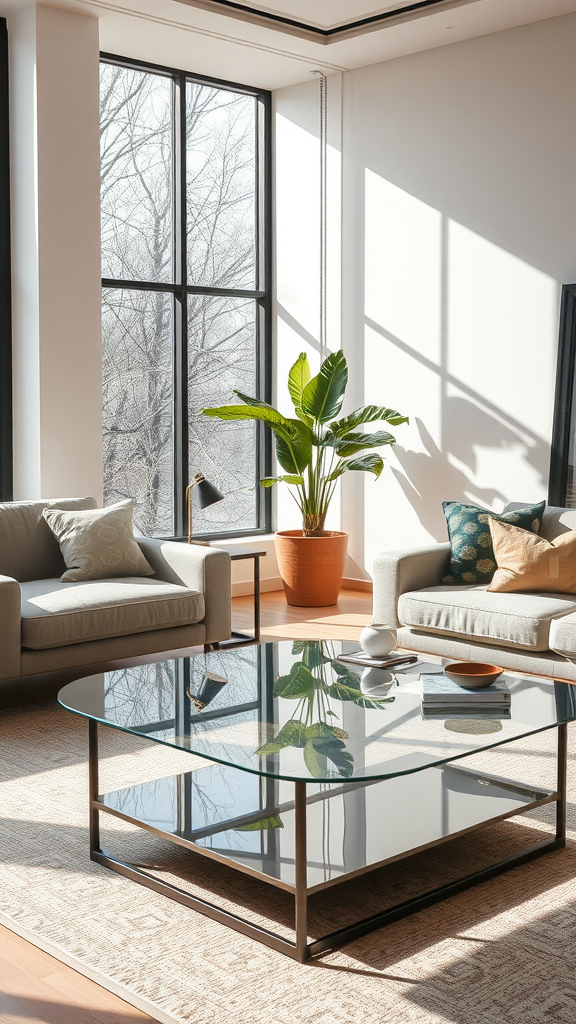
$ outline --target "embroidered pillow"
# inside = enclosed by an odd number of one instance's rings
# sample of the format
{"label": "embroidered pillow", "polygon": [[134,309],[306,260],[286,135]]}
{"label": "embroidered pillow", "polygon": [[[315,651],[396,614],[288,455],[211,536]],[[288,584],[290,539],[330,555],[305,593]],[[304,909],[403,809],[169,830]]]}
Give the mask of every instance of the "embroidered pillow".
{"label": "embroidered pillow", "polygon": [[552,542],[509,524],[490,519],[489,524],[498,568],[487,590],[497,592],[535,591],[576,594],[576,531],[570,531],[560,535]]}
{"label": "embroidered pillow", "polygon": [[124,576],[146,576],[154,573],[135,540],[133,534],[133,504],[131,500],[125,500],[105,508],[79,511],[64,511],[48,508],[43,509],[43,515],[59,544],[67,569],[61,577],[61,582],[73,582],[90,579],[100,579]]}
{"label": "embroidered pillow", "polygon": [[497,567],[489,524],[491,518],[537,534],[540,529],[545,506],[545,501],[535,504],[499,514],[474,505],[457,502],[443,502],[443,509],[446,517],[451,549],[449,573],[441,582],[453,585],[485,585],[490,583]]}

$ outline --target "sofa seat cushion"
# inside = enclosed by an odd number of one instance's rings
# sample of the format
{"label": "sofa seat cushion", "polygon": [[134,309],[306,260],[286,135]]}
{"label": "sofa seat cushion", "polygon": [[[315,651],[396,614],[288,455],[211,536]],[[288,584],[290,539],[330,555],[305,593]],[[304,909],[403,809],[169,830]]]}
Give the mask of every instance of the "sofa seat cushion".
{"label": "sofa seat cushion", "polygon": [[58,579],[45,579],[21,583],[22,618],[22,646],[29,649],[44,650],[83,642],[196,623],[203,619],[205,612],[203,595],[179,585],[138,577],[63,583]]}
{"label": "sofa seat cushion", "polygon": [[567,657],[573,659],[576,655],[576,611],[553,621],[551,625],[549,643],[550,649]]}
{"label": "sofa seat cushion", "polygon": [[463,639],[476,638],[481,641],[490,641],[496,645],[541,651],[549,649],[550,625],[556,619],[576,611],[576,600],[566,595],[550,593],[490,593],[483,587],[456,587],[440,586],[403,594],[399,600],[398,615],[402,624],[427,632],[438,632]]}

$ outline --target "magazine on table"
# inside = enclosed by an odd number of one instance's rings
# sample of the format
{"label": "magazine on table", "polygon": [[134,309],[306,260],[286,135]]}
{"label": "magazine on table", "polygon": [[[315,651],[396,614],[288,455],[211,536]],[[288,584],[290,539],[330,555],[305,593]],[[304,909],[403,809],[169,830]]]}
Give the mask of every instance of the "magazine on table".
{"label": "magazine on table", "polygon": [[427,705],[421,704],[421,716],[423,720],[434,721],[468,720],[474,719],[481,720],[511,720],[511,709],[503,706],[494,707],[490,705],[477,705],[464,708],[460,706],[455,709],[453,705],[449,707],[436,705]]}
{"label": "magazine on table", "polygon": [[444,673],[422,673],[420,677],[422,684],[422,701],[424,705],[442,705],[449,706],[460,705],[469,706],[478,705],[482,707],[491,706],[498,706],[509,707],[511,703],[511,694],[506,681],[499,680],[484,688],[466,689],[447,677]]}

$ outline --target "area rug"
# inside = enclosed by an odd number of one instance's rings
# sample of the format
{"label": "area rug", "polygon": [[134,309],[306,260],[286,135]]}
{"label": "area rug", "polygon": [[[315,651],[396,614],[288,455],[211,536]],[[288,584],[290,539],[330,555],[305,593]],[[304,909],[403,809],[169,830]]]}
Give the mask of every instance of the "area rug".
{"label": "area rug", "polygon": [[[536,1024],[573,1022],[576,1017],[576,782],[574,771],[576,729],[571,729],[569,769],[569,839],[568,846],[354,942],[314,964],[302,965],[89,861],[87,826],[87,732],[85,723],[53,703],[3,713],[0,719],[0,921],[161,1021],[182,1024],[359,1024]],[[311,929],[329,931],[343,914],[368,913],[491,856],[495,858],[531,836],[540,838],[553,827],[550,806],[531,811],[530,820],[501,823],[472,838],[464,837],[405,864],[395,865],[315,896],[311,901]],[[109,818],[102,842],[154,862],[164,876],[276,931],[289,932],[293,902],[287,894],[205,859],[136,832],[122,822]],[[111,730],[101,730],[101,788],[106,790],[191,769],[191,757]],[[490,770],[501,775],[547,785],[554,780],[555,735],[545,733],[490,753]]]}

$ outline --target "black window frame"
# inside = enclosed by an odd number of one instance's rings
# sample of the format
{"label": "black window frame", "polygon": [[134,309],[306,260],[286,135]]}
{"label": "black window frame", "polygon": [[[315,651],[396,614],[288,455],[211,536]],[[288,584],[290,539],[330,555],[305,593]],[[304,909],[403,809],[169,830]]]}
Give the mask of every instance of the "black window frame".
{"label": "black window frame", "polygon": [[570,484],[570,459],[571,437],[575,427],[574,418],[574,399],[576,359],[576,283],[562,285],[561,300],[553,425],[550,462],[548,504],[554,507],[567,507],[568,491]]}
{"label": "black window frame", "polygon": [[12,350],[11,279],[10,198],[9,98],[9,67],[7,26],[5,19],[0,19],[0,501],[13,501],[13,491]]}
{"label": "black window frame", "polygon": [[[187,296],[196,294],[254,299],[257,310],[256,365],[257,397],[270,403],[272,392],[272,97],[269,91],[101,51],[100,62],[171,78],[173,93],[174,170],[173,179],[175,213],[173,223],[174,283],[169,283],[102,278],[102,288],[168,293],[172,295],[173,428],[174,432],[174,515],[175,533],[171,538],[162,534],[162,539],[184,540],[187,529],[186,489],[189,483],[187,382],[188,342]],[[257,100],[256,193],[257,224],[256,239],[256,283],[260,285],[258,289],[220,288],[187,284],[186,213],[186,87],[188,82],[251,96]],[[194,533],[194,540],[224,540],[228,538],[258,536],[272,531],[272,510],[270,490],[260,487],[259,479],[272,473],[272,448],[270,435],[262,423],[256,422],[256,468],[255,491],[258,528],[224,532]]]}

